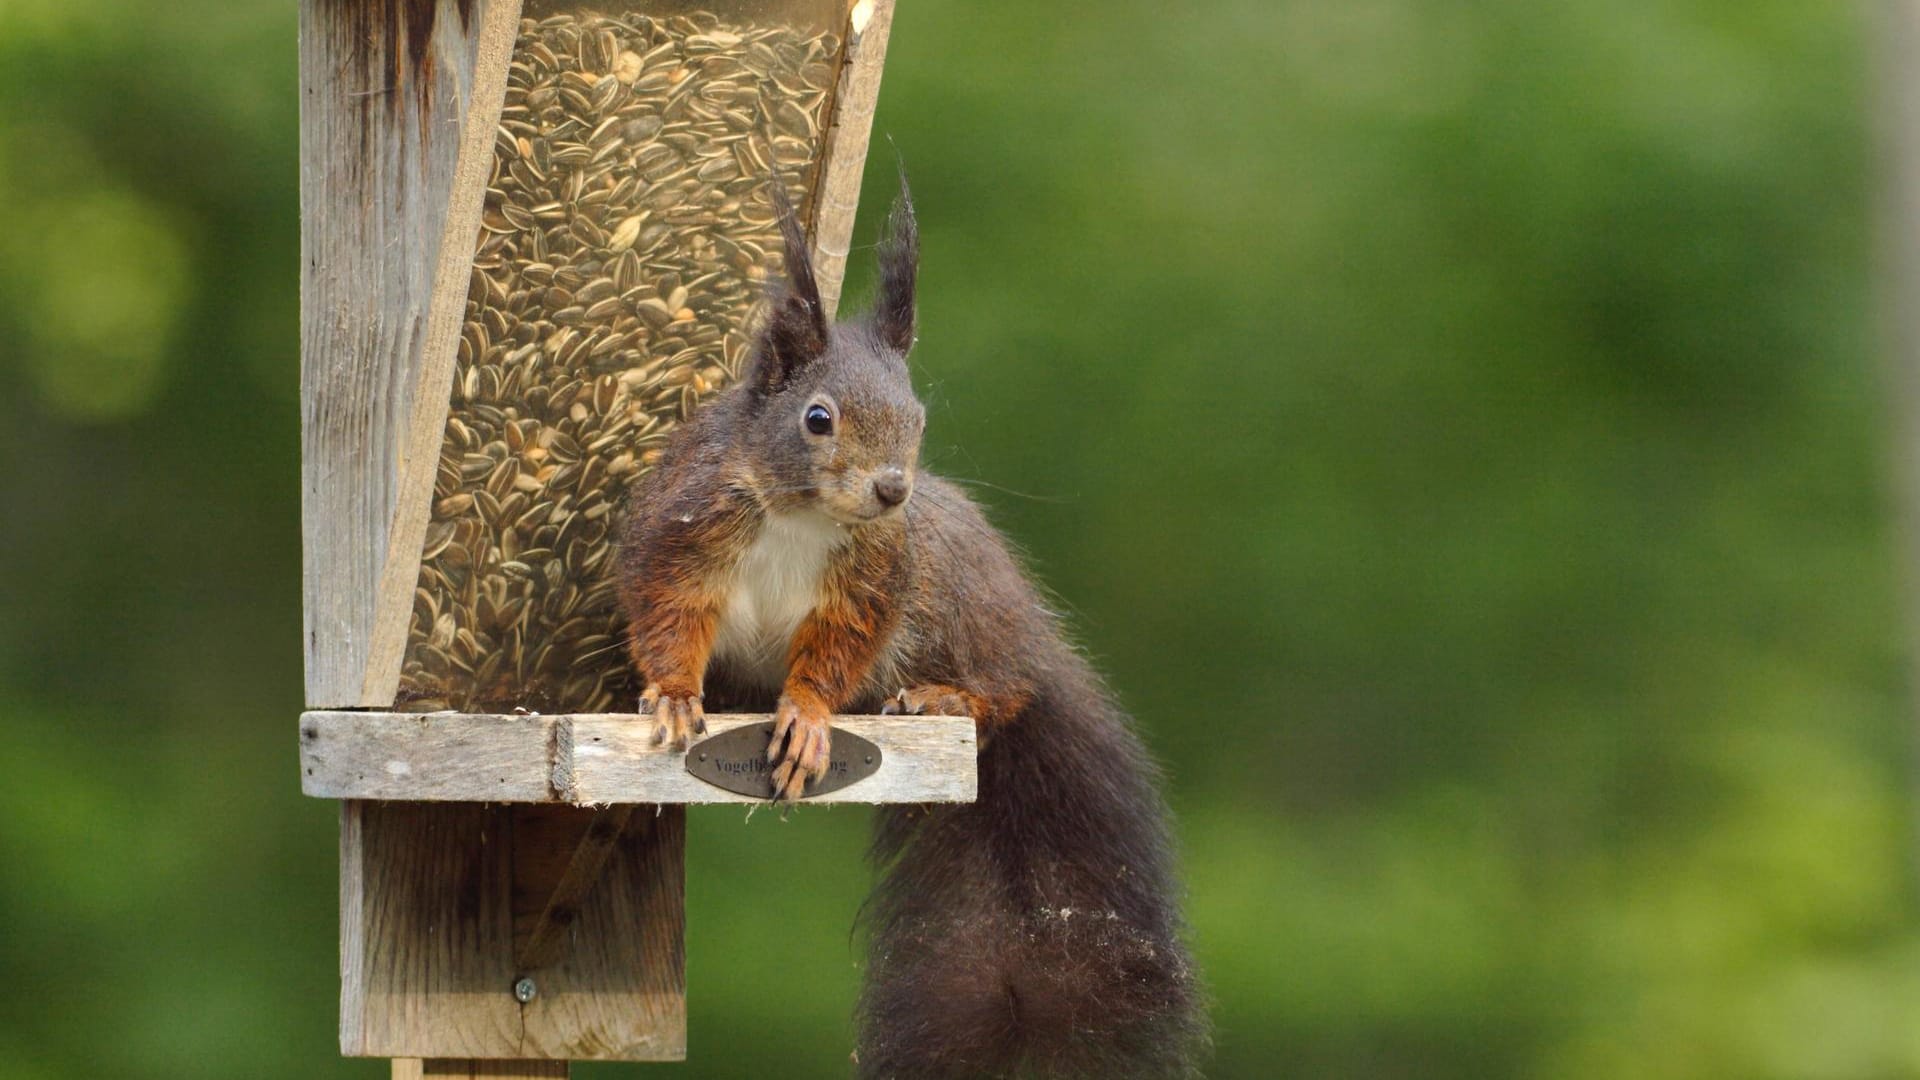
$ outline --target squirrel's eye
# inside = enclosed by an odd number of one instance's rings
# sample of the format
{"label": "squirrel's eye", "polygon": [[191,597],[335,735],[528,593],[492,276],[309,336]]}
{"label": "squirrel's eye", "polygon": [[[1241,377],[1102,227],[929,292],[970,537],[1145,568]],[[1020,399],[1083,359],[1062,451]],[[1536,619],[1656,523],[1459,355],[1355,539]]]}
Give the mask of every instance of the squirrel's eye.
{"label": "squirrel's eye", "polygon": [[813,404],[808,407],[804,415],[804,425],[807,431],[815,435],[824,436],[832,433],[834,424],[832,413],[822,404]]}

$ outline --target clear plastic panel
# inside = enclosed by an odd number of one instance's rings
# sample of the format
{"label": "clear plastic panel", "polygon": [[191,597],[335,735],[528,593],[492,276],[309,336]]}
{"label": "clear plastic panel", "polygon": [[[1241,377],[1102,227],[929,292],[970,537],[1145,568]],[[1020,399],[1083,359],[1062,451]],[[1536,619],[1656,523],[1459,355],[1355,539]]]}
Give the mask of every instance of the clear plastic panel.
{"label": "clear plastic panel", "polygon": [[737,0],[731,3],[571,3],[529,0],[516,44],[483,216],[401,683],[401,703],[419,709],[577,711],[631,709],[634,698],[614,574],[617,509],[626,486],[644,473],[673,424],[741,370],[768,274],[779,268],[779,245],[769,186],[777,175],[800,206],[808,205],[842,57],[845,0]]}

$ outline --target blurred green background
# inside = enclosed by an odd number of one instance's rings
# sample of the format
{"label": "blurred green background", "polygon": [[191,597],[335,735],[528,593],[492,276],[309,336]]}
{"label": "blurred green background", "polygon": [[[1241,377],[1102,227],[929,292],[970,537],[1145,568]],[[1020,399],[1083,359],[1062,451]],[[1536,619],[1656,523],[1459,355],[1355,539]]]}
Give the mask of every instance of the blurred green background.
{"label": "blurred green background", "polygon": [[[1916,921],[1910,697],[1884,385],[1873,334],[1867,23],[1856,6],[1787,0],[1229,0],[1197,6],[1133,0],[902,0],[879,118],[910,164],[926,233],[921,374],[935,461],[972,480],[1050,583],[1168,763],[1185,846],[1195,940],[1218,1002],[1217,1077],[1920,1077],[1920,921]],[[384,1065],[336,1059],[335,808],[298,795],[293,730],[300,704],[295,0],[0,1],[0,1040],[0,1077],[379,1077]],[[754,818],[720,809],[690,815],[690,1062],[680,1066],[580,1068],[578,1076],[844,1076],[866,813],[844,809]],[[886,151],[873,159],[860,235],[870,240],[893,183]]]}

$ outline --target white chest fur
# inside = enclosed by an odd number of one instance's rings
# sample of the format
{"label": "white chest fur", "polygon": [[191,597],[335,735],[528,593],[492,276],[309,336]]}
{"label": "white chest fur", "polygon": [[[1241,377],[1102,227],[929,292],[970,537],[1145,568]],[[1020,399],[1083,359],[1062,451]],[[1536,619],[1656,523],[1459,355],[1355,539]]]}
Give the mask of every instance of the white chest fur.
{"label": "white chest fur", "polygon": [[818,603],[824,575],[832,553],[849,540],[846,530],[822,514],[804,513],[769,516],[753,544],[734,567],[716,635],[713,655],[738,677],[770,690],[777,690],[784,680],[789,647],[795,630]]}

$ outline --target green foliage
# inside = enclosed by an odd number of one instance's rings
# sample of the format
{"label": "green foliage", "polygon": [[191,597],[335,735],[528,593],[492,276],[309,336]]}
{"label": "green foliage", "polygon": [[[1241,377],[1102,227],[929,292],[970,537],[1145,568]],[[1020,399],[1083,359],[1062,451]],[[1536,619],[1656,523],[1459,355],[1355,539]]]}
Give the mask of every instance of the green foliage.
{"label": "green foliage", "polygon": [[[1210,4],[902,0],[879,122],[910,164],[927,234],[919,372],[932,404],[931,449],[1027,548],[1167,760],[1186,845],[1195,938],[1219,1003],[1218,1076],[1920,1077],[1908,686],[1882,388],[1871,351],[1864,31],[1850,6],[1747,0],[1417,3],[1412,0],[1231,0]],[[0,612],[0,949],[7,971],[0,1077],[380,1076],[379,1066],[335,1060],[333,808],[297,796],[290,724],[300,705],[294,3],[8,0],[0,8]],[[690,866],[691,1062],[671,1069],[581,1068],[580,1075],[843,1076],[865,814],[814,810],[785,821],[718,810],[693,814]],[[876,232],[894,168],[883,141],[870,169],[862,236]]]}

